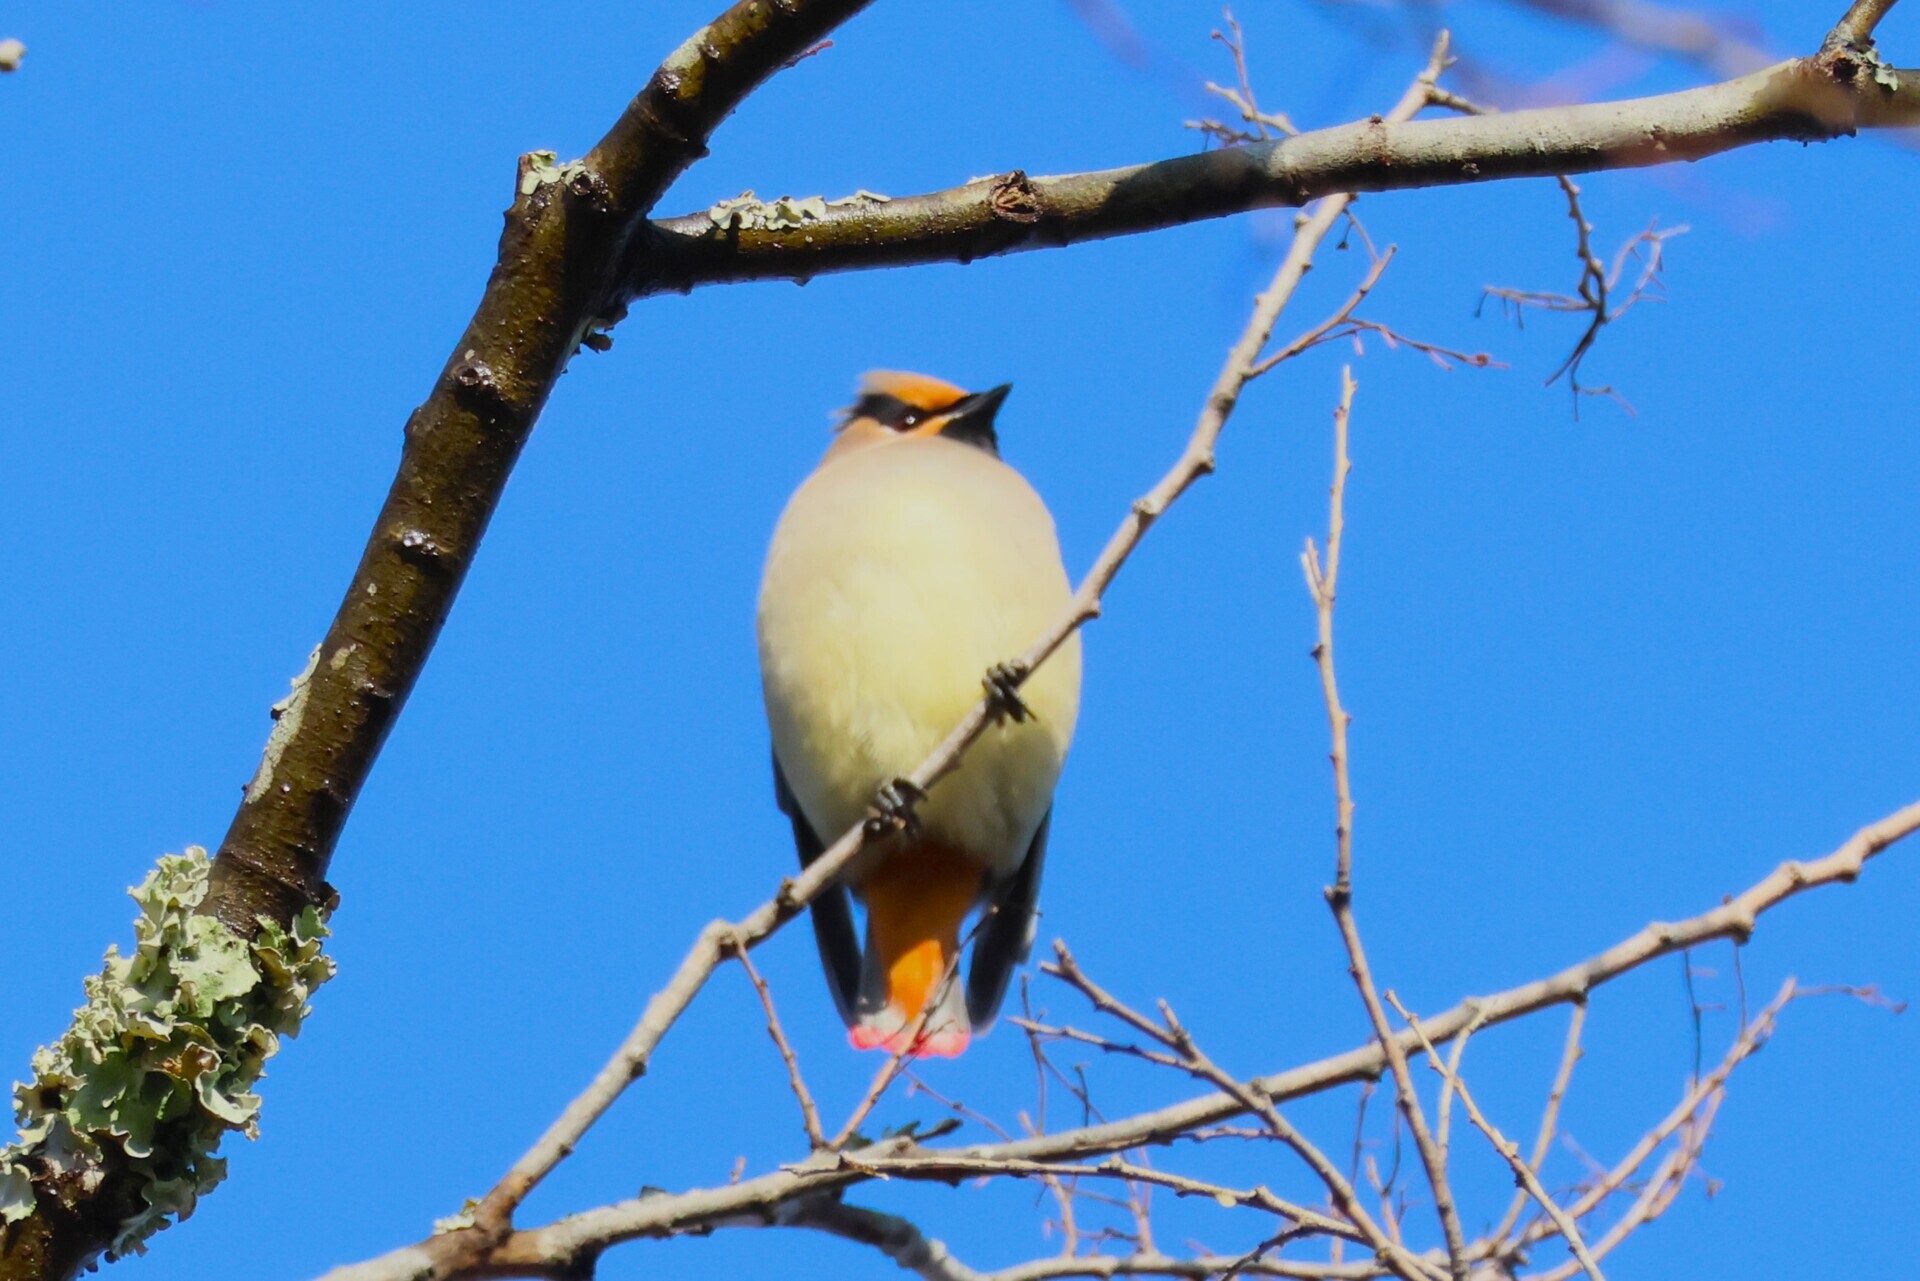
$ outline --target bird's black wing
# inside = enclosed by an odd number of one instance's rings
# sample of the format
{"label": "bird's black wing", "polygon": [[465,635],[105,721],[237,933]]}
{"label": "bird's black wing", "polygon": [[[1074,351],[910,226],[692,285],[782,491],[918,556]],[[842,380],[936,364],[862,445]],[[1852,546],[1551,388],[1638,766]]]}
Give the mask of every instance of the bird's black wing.
{"label": "bird's black wing", "polygon": [[[853,920],[850,897],[846,887],[836,882],[825,889],[810,904],[810,915],[820,956],[838,1012],[850,1028],[856,1022],[861,973],[861,951]],[[825,852],[823,842],[811,827],[791,789],[776,756],[772,760],[777,804],[790,820],[802,868],[808,867]]]}
{"label": "bird's black wing", "polygon": [[975,1031],[983,1031],[994,1021],[1014,970],[1026,960],[1034,937],[1037,904],[1051,819],[1051,809],[1038,826],[1026,857],[1016,873],[993,890],[980,924],[967,980],[966,999],[968,1018]]}

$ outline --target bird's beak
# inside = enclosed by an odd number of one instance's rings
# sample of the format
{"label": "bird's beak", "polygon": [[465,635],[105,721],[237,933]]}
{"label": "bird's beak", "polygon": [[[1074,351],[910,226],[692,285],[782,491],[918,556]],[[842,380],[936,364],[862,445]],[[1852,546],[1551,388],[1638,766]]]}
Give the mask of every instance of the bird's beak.
{"label": "bird's beak", "polygon": [[947,411],[944,432],[953,435],[955,427],[972,430],[992,429],[998,410],[1012,389],[1010,382],[963,398]]}

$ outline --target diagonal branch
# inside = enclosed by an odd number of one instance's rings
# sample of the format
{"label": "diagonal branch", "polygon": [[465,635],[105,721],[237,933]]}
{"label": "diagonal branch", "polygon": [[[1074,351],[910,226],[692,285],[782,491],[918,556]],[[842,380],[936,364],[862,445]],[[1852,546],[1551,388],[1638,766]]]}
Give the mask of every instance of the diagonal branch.
{"label": "diagonal branch", "polygon": [[[618,1242],[708,1231],[718,1226],[770,1223],[780,1207],[801,1198],[830,1193],[876,1178],[948,1180],[958,1161],[977,1172],[987,1162],[1040,1168],[1169,1141],[1248,1111],[1244,1099],[1223,1091],[1122,1119],[1006,1142],[938,1150],[922,1149],[907,1137],[888,1139],[859,1151],[857,1164],[842,1153],[823,1152],[766,1174],[724,1186],[641,1197],[581,1212],[543,1226],[517,1230],[480,1255],[473,1253],[474,1229],[447,1232],[379,1258],[336,1270],[325,1281],[422,1281],[464,1274],[496,1276],[559,1276]],[[1463,1034],[1560,1004],[1581,1005],[1596,987],[1657,959],[1717,938],[1747,939],[1761,915],[1808,889],[1856,881],[1868,860],[1920,829],[1920,801],[1860,829],[1827,856],[1807,862],[1789,862],[1708,912],[1679,922],[1651,924],[1606,950],[1555,974],[1490,996],[1470,999],[1421,1022],[1428,1042],[1439,1045]],[[1275,1104],[1378,1078],[1388,1067],[1380,1043],[1371,1040],[1351,1051],[1247,1082],[1248,1087]],[[1616,1169],[1629,1169],[1703,1107],[1735,1065],[1763,1041],[1775,1009],[1758,1014],[1722,1068],[1711,1074]],[[1599,1197],[1592,1193],[1567,1209],[1576,1219],[1590,1213]],[[1404,1052],[1419,1053],[1421,1040],[1410,1028],[1397,1034]],[[1370,1266],[1327,1275],[1372,1276],[1381,1269]],[[1522,1235],[1522,1243],[1540,1239],[1537,1231]]]}
{"label": "diagonal branch", "polygon": [[[1575,1066],[1583,1055],[1582,1040],[1587,1009],[1586,1002],[1576,1002],[1570,1016],[1561,1058],[1540,1122],[1533,1149],[1527,1163],[1529,1168],[1537,1174],[1544,1164],[1552,1141],[1558,1132],[1558,1118]],[[1522,1187],[1515,1194],[1500,1222],[1488,1235],[1496,1241],[1504,1241],[1515,1228],[1528,1199],[1527,1191]]]}
{"label": "diagonal branch", "polygon": [[770,1036],[787,1072],[790,1086],[801,1112],[803,1125],[811,1151],[829,1146],[823,1132],[817,1106],[806,1084],[798,1063],[797,1055],[786,1035],[779,1019],[769,986],[753,964],[744,945],[732,944],[732,953],[744,970],[762,1006]]}
{"label": "diagonal branch", "polygon": [[218,853],[207,910],[244,935],[261,914],[283,922],[304,907],[333,897],[323,879],[337,838],[386,736],[422,669],[537,415],[583,338],[614,316],[609,284],[623,271],[656,200],[690,164],[705,154],[708,136],[754,88],[870,0],[741,0],[671,54],[600,142],[581,160],[560,166],[549,152],[523,157],[497,260],[480,305],[425,401],[408,419],[400,468],[333,624],[282,705],[260,766]]}
{"label": "diagonal branch", "polygon": [[[1707,912],[1679,922],[1654,922],[1603,951],[1550,976],[1485,997],[1472,998],[1421,1022],[1433,1044],[1448,1043],[1471,1026],[1479,1031],[1552,1006],[1583,1003],[1594,989],[1649,962],[1716,939],[1749,940],[1762,915],[1794,897],[1819,886],[1854,883],[1869,860],[1920,830],[1920,802],[1915,802],[1859,829],[1832,852],[1815,860],[1784,862],[1761,880]],[[1168,1141],[1199,1126],[1219,1123],[1245,1111],[1229,1095],[1216,1093],[1118,1121],[1057,1132],[989,1149],[1003,1156],[1047,1159],[1066,1154],[1089,1155]],[[1344,1053],[1256,1079],[1254,1084],[1277,1103],[1376,1078],[1388,1068],[1384,1052],[1376,1041]],[[1408,1030],[1398,1034],[1399,1045],[1410,1054],[1419,1052],[1418,1039]]]}

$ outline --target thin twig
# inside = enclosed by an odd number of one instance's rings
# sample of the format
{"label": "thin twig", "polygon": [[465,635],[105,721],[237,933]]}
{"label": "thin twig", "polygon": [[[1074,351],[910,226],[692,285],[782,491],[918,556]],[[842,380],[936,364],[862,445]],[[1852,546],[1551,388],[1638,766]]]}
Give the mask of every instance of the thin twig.
{"label": "thin twig", "polygon": [[767,1021],[767,1028],[787,1070],[790,1087],[800,1107],[806,1135],[811,1149],[818,1150],[827,1145],[815,1102],[802,1076],[796,1054],[786,1036],[777,1014],[770,989],[751,961],[748,949],[736,939],[732,946],[732,955],[741,965],[761,1002]]}
{"label": "thin twig", "polygon": [[1216,30],[1211,35],[1229,50],[1236,72],[1237,88],[1231,88],[1208,81],[1205,86],[1206,90],[1231,104],[1249,129],[1236,129],[1211,120],[1189,121],[1185,125],[1202,133],[1226,147],[1270,139],[1275,132],[1290,136],[1300,132],[1284,114],[1267,113],[1260,108],[1252,85],[1245,55],[1245,40],[1243,29],[1228,9],[1223,16],[1228,32]]}
{"label": "thin twig", "polygon": [[1444,1079],[1436,1110],[1436,1140],[1443,1157],[1450,1152],[1452,1090],[1449,1083],[1449,1079],[1458,1079],[1466,1047],[1477,1026],[1470,1024],[1454,1041],[1447,1062],[1448,1079]]}
{"label": "thin twig", "polygon": [[[1664,1212],[1699,1158],[1729,1078],[1737,1066],[1764,1045],[1774,1029],[1780,1012],[1792,1001],[1815,994],[1788,979],[1776,995],[1740,1032],[1719,1065],[1703,1079],[1691,1082],[1679,1105],[1569,1207],[1567,1212],[1577,1220],[1595,1211],[1611,1196],[1626,1187],[1642,1165],[1670,1137],[1679,1132],[1681,1143],[1665,1157],[1628,1210],[1591,1246],[1594,1257],[1602,1259],[1638,1228]],[[1521,1249],[1560,1233],[1558,1226],[1542,1221],[1523,1232],[1517,1244]],[[1537,1281],[1565,1281],[1581,1268],[1575,1261],[1540,1274]]]}
{"label": "thin twig", "polygon": [[[1586,314],[1590,319],[1569,353],[1546,380],[1548,386],[1566,376],[1578,418],[1581,397],[1608,397],[1632,414],[1632,406],[1610,386],[1593,387],[1580,382],[1580,371],[1604,330],[1642,302],[1664,301],[1660,276],[1666,241],[1687,232],[1685,225],[1662,230],[1652,223],[1618,249],[1610,269],[1598,256],[1592,245],[1593,227],[1584,213],[1579,186],[1563,174],[1556,178],[1566,200],[1568,215],[1576,229],[1575,255],[1581,266],[1574,295],[1491,286],[1483,290],[1483,300],[1493,298],[1522,325],[1527,309]],[[1631,260],[1642,265],[1625,299],[1616,305],[1613,301]]]}
{"label": "thin twig", "polygon": [[[328,1281],[428,1281],[484,1266],[488,1275],[564,1276],[569,1263],[593,1256],[620,1241],[710,1230],[714,1227],[758,1220],[797,1197],[834,1192],[873,1177],[843,1163],[840,1153],[819,1153],[810,1161],[723,1186],[651,1195],[576,1213],[540,1227],[522,1229],[475,1255],[472,1229],[454,1230],[329,1274]],[[1856,881],[1865,862],[1920,828],[1920,802],[1866,825],[1823,859],[1785,864],[1747,890],[1701,916],[1674,923],[1656,923],[1560,973],[1467,1002],[1422,1021],[1429,1040],[1436,1045],[1475,1022],[1485,1028],[1556,1004],[1579,1004],[1596,986],[1705,939],[1749,935],[1758,916],[1812,887]],[[1265,1116],[1246,1096],[1277,1103],[1368,1080],[1385,1070],[1384,1051],[1372,1040],[1347,1052],[1247,1082],[1247,1090],[1215,1093],[1139,1114],[1001,1144],[979,1145],[937,1155],[1041,1162],[1078,1161],[1176,1138],[1247,1112]],[[1777,1008],[1762,1010],[1724,1062],[1609,1174],[1607,1188],[1592,1190],[1568,1210],[1579,1220],[1630,1177],[1647,1156],[1714,1098],[1734,1066],[1763,1042]],[[1484,1256],[1505,1258],[1555,1232],[1544,1221],[1524,1231],[1518,1241]],[[902,1136],[861,1151],[864,1160],[914,1151],[914,1141]],[[1370,1260],[1329,1275],[1372,1277],[1382,1269]],[[913,1178],[913,1167],[895,1162],[887,1167],[889,1178]],[[1400,1036],[1417,1053],[1419,1042],[1410,1029]]]}
{"label": "thin twig", "polygon": [[1181,1175],[1112,1156],[1089,1163],[996,1160],[928,1150],[870,1160],[858,1149],[845,1156],[853,1168],[883,1175],[899,1170],[910,1170],[917,1177],[1007,1176],[1024,1178],[1111,1179],[1165,1188],[1181,1196],[1193,1196],[1210,1200],[1225,1208],[1253,1208],[1288,1220],[1304,1233],[1361,1240],[1363,1233],[1353,1225],[1282,1198],[1261,1184],[1244,1190]]}
{"label": "thin twig", "polygon": [[[1528,1164],[1536,1174],[1542,1169],[1557,1130],[1559,1114],[1576,1064],[1583,1055],[1582,1039],[1588,1004],[1584,1001],[1574,1003],[1569,1020],[1560,1062],[1545,1106]],[[1525,1189],[1516,1192],[1499,1224],[1489,1235],[1497,1242],[1503,1241],[1514,1231],[1528,1198]]]}
{"label": "thin twig", "polygon": [[1422,1029],[1417,1018],[1389,990],[1387,999],[1420,1040],[1429,1066],[1443,1078],[1448,1088],[1456,1092],[1473,1125],[1480,1130],[1513,1171],[1516,1178],[1554,1223],[1590,1281],[1605,1281],[1598,1264],[1589,1251],[1576,1223],[1548,1192],[1514,1143],[1498,1130],[1481,1112],[1465,1082],[1457,1075],[1453,1065],[1444,1063]]}
{"label": "thin twig", "polygon": [[1332,740],[1331,753],[1336,795],[1336,878],[1326,895],[1348,955],[1350,972],[1390,1066],[1399,1108],[1409,1127],[1432,1190],[1454,1281],[1466,1281],[1468,1266],[1465,1238],[1447,1174],[1445,1157],[1430,1130],[1413,1081],[1406,1054],[1390,1026],[1373,980],[1352,907],[1352,830],[1354,809],[1349,766],[1348,731],[1351,718],[1340,701],[1334,657],[1334,617],[1344,522],[1344,492],[1350,465],[1348,449],[1349,424],[1355,385],[1349,369],[1343,369],[1340,401],[1334,415],[1335,459],[1326,554],[1323,561],[1310,538],[1301,559],[1318,619],[1318,640],[1312,652],[1319,672]]}
{"label": "thin twig", "polygon": [[1347,1218],[1367,1244],[1406,1281],[1418,1281],[1432,1274],[1426,1264],[1406,1250],[1394,1233],[1387,1232],[1369,1215],[1353,1187],[1319,1148],[1279,1113],[1272,1100],[1252,1085],[1230,1075],[1202,1051],[1165,1002],[1159,1004],[1164,1025],[1135,1010],[1101,987],[1082,971],[1064,944],[1056,941],[1056,964],[1045,968],[1082,993],[1095,1007],[1175,1051],[1185,1071],[1237,1097],[1250,1112],[1259,1117],[1276,1137],[1294,1151],[1326,1186],[1335,1210]]}
{"label": "thin twig", "polygon": [[1854,0],[1846,13],[1827,36],[1827,47],[1844,46],[1866,48],[1871,46],[1873,31],[1898,0]]}

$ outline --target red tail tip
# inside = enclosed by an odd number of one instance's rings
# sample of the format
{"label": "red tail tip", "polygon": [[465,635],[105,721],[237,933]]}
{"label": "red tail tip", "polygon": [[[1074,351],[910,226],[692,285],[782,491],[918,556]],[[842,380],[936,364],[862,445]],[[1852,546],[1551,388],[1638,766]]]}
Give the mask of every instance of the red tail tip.
{"label": "red tail tip", "polygon": [[[967,1049],[971,1041],[971,1033],[969,1029],[948,1024],[925,1032],[908,1052],[908,1057],[957,1057]],[[912,1030],[910,1026],[897,1027],[890,1032],[871,1024],[859,1024],[849,1030],[849,1041],[854,1048],[864,1050],[883,1050],[890,1053],[900,1053]]]}

